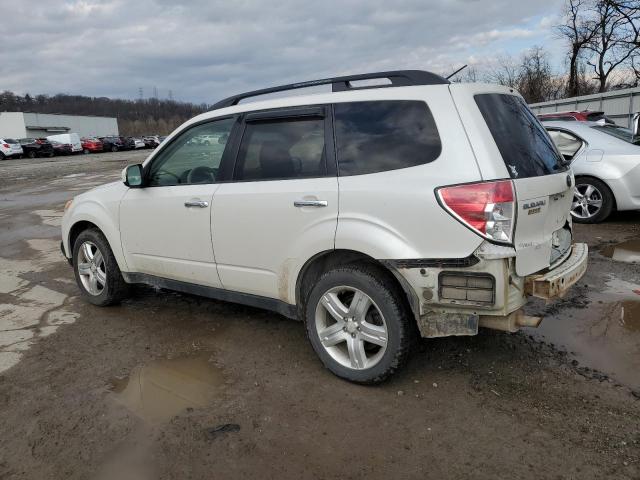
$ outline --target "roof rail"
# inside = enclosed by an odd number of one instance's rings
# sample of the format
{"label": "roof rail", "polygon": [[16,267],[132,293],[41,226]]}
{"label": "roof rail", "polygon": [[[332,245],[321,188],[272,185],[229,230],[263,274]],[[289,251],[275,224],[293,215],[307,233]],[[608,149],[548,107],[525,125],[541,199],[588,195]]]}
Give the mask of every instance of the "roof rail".
{"label": "roof rail", "polygon": [[[236,105],[242,100],[247,98],[279,92],[311,87],[331,84],[333,92],[375,88],[408,86],[425,85],[450,84],[448,80],[436,74],[430,72],[418,70],[400,70],[398,71],[387,71],[337,77],[301,82],[257,90],[238,94],[224,99],[216,103],[212,107],[213,110]],[[387,79],[392,83],[389,85],[357,86],[352,86],[350,82],[373,79]]]}

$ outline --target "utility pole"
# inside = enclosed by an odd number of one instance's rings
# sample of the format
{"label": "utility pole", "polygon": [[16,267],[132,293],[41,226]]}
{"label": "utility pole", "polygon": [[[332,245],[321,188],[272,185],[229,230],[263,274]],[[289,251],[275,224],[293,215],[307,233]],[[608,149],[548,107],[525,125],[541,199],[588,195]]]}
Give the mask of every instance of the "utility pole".
{"label": "utility pole", "polygon": [[173,101],[173,93],[171,89],[169,89],[168,94],[168,99],[171,101]]}
{"label": "utility pole", "polygon": [[143,87],[139,87],[139,99],[142,100],[143,100],[144,97],[143,92]]}
{"label": "utility pole", "polygon": [[154,86],[153,89],[153,95],[156,100],[158,97],[158,91],[156,86]]}

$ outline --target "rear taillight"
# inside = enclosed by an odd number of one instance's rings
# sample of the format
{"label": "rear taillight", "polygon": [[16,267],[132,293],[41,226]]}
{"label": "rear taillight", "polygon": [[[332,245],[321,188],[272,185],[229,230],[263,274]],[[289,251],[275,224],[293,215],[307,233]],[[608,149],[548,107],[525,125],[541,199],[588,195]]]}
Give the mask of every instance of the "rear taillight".
{"label": "rear taillight", "polygon": [[3,146],[5,148],[11,148],[9,144],[4,143]]}
{"label": "rear taillight", "polygon": [[515,197],[512,182],[508,180],[468,184],[441,188],[436,192],[445,209],[461,222],[489,240],[504,243],[512,243],[515,218]]}

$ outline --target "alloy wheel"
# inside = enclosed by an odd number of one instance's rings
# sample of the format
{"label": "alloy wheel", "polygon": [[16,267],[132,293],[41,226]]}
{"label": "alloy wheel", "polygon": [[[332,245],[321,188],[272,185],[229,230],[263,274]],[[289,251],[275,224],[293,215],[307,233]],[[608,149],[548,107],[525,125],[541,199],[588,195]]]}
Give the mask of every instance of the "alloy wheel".
{"label": "alloy wheel", "polygon": [[321,345],[330,356],[341,365],[348,368],[359,370],[370,368],[376,365],[384,355],[388,340],[388,331],[384,317],[380,309],[367,294],[353,287],[340,286],[332,288],[324,293],[317,304],[315,318],[315,326]]}
{"label": "alloy wheel", "polygon": [[95,244],[89,241],[85,241],[81,246],[78,253],[77,266],[79,276],[86,291],[92,295],[97,296],[102,293],[106,285],[107,277],[105,264],[103,255]]}
{"label": "alloy wheel", "polygon": [[571,208],[571,214],[575,217],[582,219],[588,219],[594,217],[601,210],[603,203],[603,197],[601,192],[594,186],[590,184],[577,184],[574,189],[574,193],[573,202]]}

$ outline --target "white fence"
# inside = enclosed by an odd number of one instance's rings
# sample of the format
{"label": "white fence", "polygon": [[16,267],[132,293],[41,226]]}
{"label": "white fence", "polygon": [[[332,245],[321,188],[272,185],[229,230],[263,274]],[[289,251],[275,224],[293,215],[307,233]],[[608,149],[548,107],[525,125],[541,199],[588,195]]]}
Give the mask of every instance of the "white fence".
{"label": "white fence", "polygon": [[580,111],[584,110],[601,111],[619,125],[626,127],[630,126],[632,114],[640,111],[640,87],[626,89],[597,94],[588,95],[533,104],[529,105],[533,112],[537,114],[558,112],[565,111]]}

